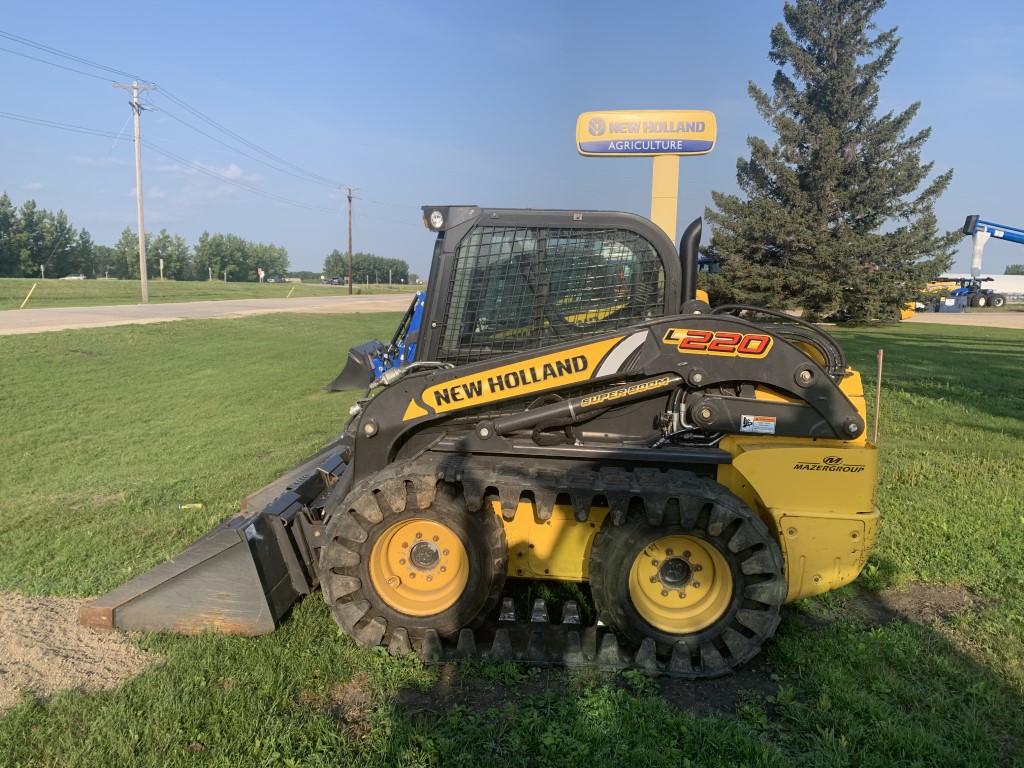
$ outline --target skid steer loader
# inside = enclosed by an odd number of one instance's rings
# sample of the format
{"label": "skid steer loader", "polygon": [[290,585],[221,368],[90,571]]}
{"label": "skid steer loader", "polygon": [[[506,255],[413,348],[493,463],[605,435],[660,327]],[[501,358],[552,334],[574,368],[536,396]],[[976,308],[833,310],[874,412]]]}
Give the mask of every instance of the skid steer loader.
{"label": "skid steer loader", "polygon": [[[359,645],[444,659],[469,656],[612,669],[632,668],[677,677],[714,677],[752,658],[777,628],[781,604],[838,587],[857,577],[876,538],[876,450],[865,438],[865,404],[861,383],[833,338],[815,326],[773,311],[738,305],[709,307],[696,290],[700,220],[688,227],[678,253],[661,229],[637,215],[605,212],[484,209],[474,206],[425,206],[424,222],[436,235],[428,291],[417,298],[390,345],[374,341],[352,349],[346,370],[333,385],[366,387],[342,433],[318,454],[243,502],[243,511],[171,560],[81,609],[81,621],[92,626],[187,632],[211,630],[256,634],[273,630],[297,599],[319,587],[336,621]],[[566,602],[559,622],[540,601],[521,617],[503,592],[507,578],[588,583],[598,621],[584,627],[578,604]]]}

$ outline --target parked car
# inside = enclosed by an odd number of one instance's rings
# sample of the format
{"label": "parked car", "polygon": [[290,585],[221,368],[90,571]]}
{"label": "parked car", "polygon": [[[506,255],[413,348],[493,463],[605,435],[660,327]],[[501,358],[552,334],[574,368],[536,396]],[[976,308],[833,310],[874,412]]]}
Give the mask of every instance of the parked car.
{"label": "parked car", "polygon": [[279,283],[284,282],[283,278],[276,276],[271,276],[266,279],[266,283]]}
{"label": "parked car", "polygon": [[70,274],[60,279],[69,280],[82,280],[87,279],[85,275],[80,273],[73,273],[75,274]]}

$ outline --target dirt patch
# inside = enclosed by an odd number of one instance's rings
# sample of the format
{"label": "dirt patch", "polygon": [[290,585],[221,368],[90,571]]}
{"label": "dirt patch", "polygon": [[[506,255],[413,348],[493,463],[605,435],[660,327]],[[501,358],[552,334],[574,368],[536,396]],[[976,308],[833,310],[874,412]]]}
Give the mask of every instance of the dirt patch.
{"label": "dirt patch", "polygon": [[904,591],[887,591],[876,594],[865,592],[857,592],[851,596],[837,598],[838,605],[826,613],[803,611],[795,614],[796,620],[812,624],[827,624],[837,620],[855,621],[870,627],[882,627],[897,621],[903,621],[924,625],[933,625],[950,620],[961,614],[980,610],[988,605],[987,601],[962,585],[945,585],[910,582]]}
{"label": "dirt patch", "polygon": [[0,712],[19,703],[23,690],[44,698],[58,691],[76,689],[88,691],[112,689],[157,661],[159,657],[141,653],[122,633],[93,630],[80,626],[76,618],[81,601],[67,598],[29,598],[11,593],[0,593]]}
{"label": "dirt patch", "polygon": [[912,582],[906,592],[884,592],[876,596],[864,593],[864,597],[876,597],[883,608],[889,613],[904,620],[921,624],[934,624],[949,620],[964,613],[977,611],[987,606],[988,602],[965,587],[958,585],[940,585]]}

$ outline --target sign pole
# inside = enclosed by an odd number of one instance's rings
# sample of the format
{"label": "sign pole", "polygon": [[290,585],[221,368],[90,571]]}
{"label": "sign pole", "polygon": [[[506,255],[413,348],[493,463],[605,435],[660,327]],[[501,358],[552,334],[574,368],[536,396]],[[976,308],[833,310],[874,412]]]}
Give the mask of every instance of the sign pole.
{"label": "sign pole", "polygon": [[651,221],[658,225],[669,237],[674,243],[676,238],[680,159],[679,155],[655,155],[653,159],[651,204]]}

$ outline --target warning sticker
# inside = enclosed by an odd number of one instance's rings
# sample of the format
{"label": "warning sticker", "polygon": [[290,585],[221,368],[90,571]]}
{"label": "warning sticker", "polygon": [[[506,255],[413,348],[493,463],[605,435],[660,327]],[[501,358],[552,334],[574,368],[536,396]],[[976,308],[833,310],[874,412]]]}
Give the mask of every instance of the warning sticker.
{"label": "warning sticker", "polygon": [[742,415],[741,420],[740,431],[744,433],[767,434],[774,435],[776,431],[776,417]]}

